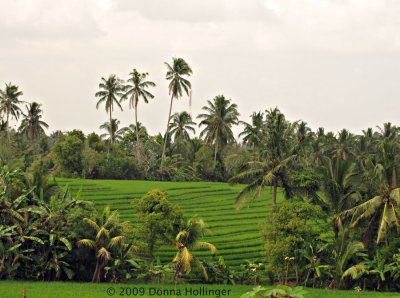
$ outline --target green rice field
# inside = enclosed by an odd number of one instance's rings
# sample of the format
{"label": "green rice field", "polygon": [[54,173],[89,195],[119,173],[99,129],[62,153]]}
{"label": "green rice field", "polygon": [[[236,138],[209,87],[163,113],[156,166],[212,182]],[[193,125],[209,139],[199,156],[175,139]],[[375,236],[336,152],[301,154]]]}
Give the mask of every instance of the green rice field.
{"label": "green rice field", "polygon": [[[151,189],[157,188],[168,193],[170,201],[180,206],[185,217],[198,216],[204,219],[208,228],[212,231],[212,235],[207,236],[204,240],[214,244],[229,265],[236,266],[242,263],[247,259],[252,260],[261,260],[261,242],[259,224],[271,213],[271,194],[268,190],[250,206],[244,205],[239,211],[235,207],[235,196],[241,189],[243,185],[231,185],[224,183],[196,182],[174,182],[103,180],[63,179],[56,179],[60,185],[68,185],[73,194],[81,193],[79,198],[93,201],[99,210],[109,205],[112,210],[118,210],[123,220],[128,220],[135,224],[136,218],[134,201],[142,196]],[[163,262],[172,260],[174,253],[173,248],[163,247],[156,253]],[[198,256],[208,255],[208,252],[198,252]],[[282,199],[280,193],[278,199]]]}

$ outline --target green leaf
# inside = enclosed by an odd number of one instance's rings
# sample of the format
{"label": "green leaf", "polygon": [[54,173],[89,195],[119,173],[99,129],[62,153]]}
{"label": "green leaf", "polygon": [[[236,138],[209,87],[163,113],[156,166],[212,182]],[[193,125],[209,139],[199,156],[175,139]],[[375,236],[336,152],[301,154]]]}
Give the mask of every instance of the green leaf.
{"label": "green leaf", "polygon": [[44,243],[44,241],[37,237],[31,236],[25,236],[24,238],[37,242],[43,245]]}
{"label": "green leaf", "polygon": [[72,249],[72,245],[69,241],[69,240],[64,237],[60,237],[59,239],[67,248],[67,249],[71,251]]}

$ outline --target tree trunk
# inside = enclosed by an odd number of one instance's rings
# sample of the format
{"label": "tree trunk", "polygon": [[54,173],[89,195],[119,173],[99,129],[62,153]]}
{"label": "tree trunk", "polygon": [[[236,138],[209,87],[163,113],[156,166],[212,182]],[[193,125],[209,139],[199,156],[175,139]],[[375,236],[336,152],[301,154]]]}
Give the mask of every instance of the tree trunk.
{"label": "tree trunk", "polygon": [[172,94],[170,103],[169,114],[167,124],[166,132],[164,137],[163,152],[162,150],[161,164],[160,169],[162,169],[164,160],[165,158],[166,144],[168,139],[169,129],[170,128],[169,126],[171,114],[172,108],[173,99],[173,95]]}
{"label": "tree trunk", "polygon": [[397,168],[393,167],[392,172],[391,187],[392,189],[396,188],[397,184],[397,174],[396,169]]}
{"label": "tree trunk", "polygon": [[100,260],[98,258],[96,262],[96,267],[92,278],[92,282],[94,283],[98,283],[100,280],[99,276],[99,272],[100,264],[99,265]]}
{"label": "tree trunk", "polygon": [[112,106],[110,103],[109,113],[110,121],[109,125],[110,123],[110,139],[108,149],[108,155],[110,154],[111,148],[113,141],[113,137],[112,120]]}
{"label": "tree trunk", "polygon": [[6,125],[7,125],[6,129],[6,133],[8,141],[10,141],[10,135],[8,129],[10,127],[9,124],[9,111],[7,114],[6,121]]}
{"label": "tree trunk", "polygon": [[215,171],[216,166],[216,162],[218,147],[218,142],[217,139],[215,145],[214,160],[214,165],[213,167]]}
{"label": "tree trunk", "polygon": [[277,193],[277,179],[278,178],[274,177],[273,184],[273,188],[272,203],[274,209],[276,207]]}
{"label": "tree trunk", "polygon": [[106,264],[104,261],[99,261],[101,260],[97,259],[95,272],[94,273],[92,280],[93,283],[98,283],[100,282],[102,277],[104,276],[103,271],[104,268]]}
{"label": "tree trunk", "polygon": [[136,147],[136,157],[139,165],[141,164],[141,160],[139,154],[140,156],[139,149],[139,132],[138,127],[137,112],[138,100],[139,99],[135,98],[135,107],[134,105],[135,110],[135,114],[136,132],[136,140],[137,138]]}

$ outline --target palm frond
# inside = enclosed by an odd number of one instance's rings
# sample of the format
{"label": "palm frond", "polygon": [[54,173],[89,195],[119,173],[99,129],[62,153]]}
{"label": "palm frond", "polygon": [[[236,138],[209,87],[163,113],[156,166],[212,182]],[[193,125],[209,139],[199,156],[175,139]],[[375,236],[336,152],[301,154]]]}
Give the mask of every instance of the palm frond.
{"label": "palm frond", "polygon": [[82,239],[78,241],[77,242],[77,246],[80,247],[85,247],[96,248],[96,244],[93,240],[87,239]]}

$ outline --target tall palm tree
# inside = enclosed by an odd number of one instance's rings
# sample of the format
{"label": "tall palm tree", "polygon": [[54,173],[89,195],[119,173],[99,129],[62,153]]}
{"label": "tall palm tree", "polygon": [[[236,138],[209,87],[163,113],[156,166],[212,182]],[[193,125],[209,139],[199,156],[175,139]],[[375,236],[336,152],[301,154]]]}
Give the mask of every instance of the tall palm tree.
{"label": "tall palm tree", "polygon": [[203,119],[200,123],[198,127],[205,126],[205,128],[201,131],[200,136],[201,137],[205,136],[205,142],[210,145],[214,145],[214,169],[216,165],[217,154],[222,150],[223,146],[230,142],[236,142],[232,130],[232,126],[238,124],[238,119],[239,113],[237,109],[237,105],[233,103],[231,105],[231,100],[227,100],[223,95],[218,95],[212,101],[208,100],[207,102],[208,106],[203,106],[202,110],[207,112],[199,115],[198,118]]}
{"label": "tall palm tree", "polygon": [[389,122],[388,123],[384,123],[383,127],[381,127],[377,126],[378,129],[380,133],[380,136],[384,139],[391,140],[397,137],[397,133],[399,130],[399,128],[393,125]]}
{"label": "tall palm tree", "polygon": [[245,126],[244,130],[239,135],[239,137],[243,137],[243,143],[249,146],[254,149],[260,145],[263,131],[264,118],[264,114],[261,112],[255,113],[255,112],[250,116],[251,118],[251,123],[247,123],[242,121],[239,122]]}
{"label": "tall palm tree", "polygon": [[346,210],[354,206],[353,204],[359,199],[359,195],[355,187],[359,181],[359,174],[356,170],[356,165],[353,161],[324,157],[323,159],[323,166],[321,169],[321,173],[323,178],[321,187],[330,202],[330,206],[335,215],[337,215]]}
{"label": "tall palm tree", "polygon": [[104,123],[98,128],[106,130],[106,133],[102,134],[100,137],[104,139],[110,144],[112,144],[117,143],[121,141],[124,133],[128,130],[126,127],[124,127],[120,129],[119,128],[120,121],[116,119],[112,119],[111,123],[111,125],[109,121]]}
{"label": "tall palm tree", "polygon": [[21,109],[20,111],[19,105],[24,102],[19,100],[19,97],[23,95],[23,92],[18,90],[18,86],[8,83],[10,84],[6,84],[6,86],[4,90],[0,90],[0,115],[4,113],[6,116],[6,123],[9,124],[9,119],[10,115],[16,119],[17,120],[19,116]]}
{"label": "tall palm tree", "polygon": [[139,153],[138,155],[139,145],[139,128],[137,114],[137,110],[139,99],[142,98],[146,104],[148,100],[154,98],[154,95],[150,93],[147,89],[150,87],[155,87],[156,85],[154,82],[146,80],[148,73],[139,73],[136,69],[132,69],[134,70],[130,74],[130,78],[128,79],[128,83],[125,88],[126,88],[125,94],[121,97],[121,101],[129,98],[129,108],[135,109],[135,123],[137,143],[137,155],[138,161],[140,164]]}
{"label": "tall palm tree", "polygon": [[120,223],[118,218],[119,216],[117,211],[111,212],[107,206],[103,211],[102,216],[95,221],[88,218],[84,218],[84,222],[94,231],[93,239],[82,239],[77,242],[78,247],[87,247],[93,249],[95,253],[97,261],[95,270],[92,278],[92,282],[100,282],[105,273],[104,269],[112,257],[111,250],[114,248],[122,247],[125,237],[122,233],[126,227],[127,222]]}
{"label": "tall palm tree", "polygon": [[[122,112],[122,107],[119,100],[124,94],[125,88],[123,84],[123,81],[117,78],[115,74],[111,74],[106,80],[103,76],[99,85],[100,92],[99,90],[94,96],[99,97],[99,100],[96,105],[97,110],[102,103],[106,104],[105,105],[105,109],[109,114],[109,123],[112,123],[112,113],[114,109],[114,105],[118,106]],[[109,151],[112,144],[111,141],[109,145]],[[113,134],[110,139],[114,140]]]}
{"label": "tall palm tree", "polygon": [[42,116],[42,112],[41,105],[35,102],[26,105],[27,114],[23,113],[24,119],[23,119],[19,128],[19,131],[26,136],[29,141],[35,141],[40,135],[45,134],[44,128],[49,128],[48,124],[41,120]]}
{"label": "tall palm tree", "polygon": [[174,139],[174,143],[176,147],[178,152],[183,153],[184,149],[183,149],[187,143],[190,139],[190,133],[195,133],[195,129],[192,127],[197,124],[192,121],[190,114],[185,111],[179,113],[175,113],[172,117],[172,122],[170,125],[170,134]]}
{"label": "tall palm tree", "polygon": [[353,155],[353,144],[354,136],[346,129],[341,129],[343,130],[339,131],[337,142],[335,142],[334,147],[334,158],[344,160],[348,160],[350,155]]}
{"label": "tall palm tree", "polygon": [[276,205],[278,185],[280,182],[285,191],[286,197],[291,197],[291,188],[288,181],[290,166],[297,157],[295,150],[295,135],[294,133],[295,125],[288,122],[283,114],[277,108],[267,111],[266,119],[264,128],[261,153],[257,159],[248,163],[248,168],[230,179],[231,184],[247,179],[251,179],[251,182],[236,196],[236,204],[240,206],[250,193],[253,200],[260,196],[267,186],[272,186],[272,203],[275,208]]}
{"label": "tall palm tree", "polygon": [[191,85],[190,81],[185,78],[190,76],[192,74],[192,70],[188,64],[184,59],[180,58],[173,58],[173,63],[171,65],[165,62],[167,68],[166,79],[170,81],[169,86],[169,95],[171,96],[169,112],[166,131],[164,138],[163,144],[163,148],[161,160],[161,169],[165,158],[166,148],[170,127],[170,123],[172,107],[173,99],[177,99],[181,98],[184,91],[188,96],[191,89]]}
{"label": "tall palm tree", "polygon": [[177,252],[173,260],[176,270],[175,279],[184,272],[186,273],[190,273],[192,269],[192,264],[195,264],[202,273],[205,279],[208,280],[208,276],[206,271],[203,265],[200,260],[193,255],[192,252],[197,249],[209,249],[214,255],[217,251],[217,248],[212,244],[207,242],[199,241],[201,237],[209,232],[205,227],[204,220],[197,218],[193,218],[186,221],[182,224],[178,233],[175,240],[175,244],[178,251]]}
{"label": "tall palm tree", "polygon": [[247,179],[251,179],[251,182],[240,191],[236,197],[236,204],[239,208],[251,193],[252,201],[261,195],[267,186],[272,186],[272,203],[273,207],[276,207],[277,197],[277,191],[279,183],[280,182],[285,192],[286,197],[290,197],[292,191],[288,181],[288,175],[289,177],[288,169],[290,164],[296,157],[296,155],[290,155],[281,160],[275,159],[260,161],[255,161],[249,162],[247,169],[233,177],[228,181],[231,183],[236,183]]}

